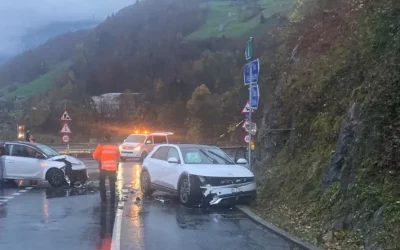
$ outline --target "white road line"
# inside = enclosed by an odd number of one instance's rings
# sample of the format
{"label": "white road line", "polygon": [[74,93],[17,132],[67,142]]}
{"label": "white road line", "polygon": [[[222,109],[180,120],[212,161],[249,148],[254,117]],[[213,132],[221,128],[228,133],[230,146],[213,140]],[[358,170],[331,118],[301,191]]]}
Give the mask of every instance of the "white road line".
{"label": "white road line", "polygon": [[[117,209],[118,209],[115,216],[114,228],[113,229],[112,243],[111,250],[120,250],[121,235],[122,219],[124,203],[123,201],[122,201],[118,203]],[[122,207],[122,209],[119,208]]]}
{"label": "white road line", "polygon": [[23,193],[28,192],[30,190],[21,190],[18,192]]}
{"label": "white road line", "polygon": [[22,193],[17,192],[12,194],[14,196],[22,195],[20,194]]}
{"label": "white road line", "polygon": [[0,199],[4,199],[9,200],[7,199],[12,199],[15,197],[13,196],[0,196]]}
{"label": "white road line", "polygon": [[33,189],[33,187],[27,187],[24,189],[29,190]]}

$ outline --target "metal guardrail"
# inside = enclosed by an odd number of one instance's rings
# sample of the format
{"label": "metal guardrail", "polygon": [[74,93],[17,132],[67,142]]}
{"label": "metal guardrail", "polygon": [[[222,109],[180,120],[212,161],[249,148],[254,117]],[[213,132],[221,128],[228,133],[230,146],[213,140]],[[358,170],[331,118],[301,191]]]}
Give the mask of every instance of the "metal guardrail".
{"label": "metal guardrail", "polygon": [[[85,153],[89,154],[93,153],[98,144],[96,143],[75,143],[73,144],[66,145],[54,144],[49,144],[47,145],[51,147],[58,152],[64,154],[85,154]],[[230,157],[236,161],[237,159],[242,158],[248,159],[247,151],[247,147],[245,146],[231,145],[232,146],[226,145],[222,146],[218,146],[227,153]],[[113,144],[118,146],[121,144],[117,144]]]}

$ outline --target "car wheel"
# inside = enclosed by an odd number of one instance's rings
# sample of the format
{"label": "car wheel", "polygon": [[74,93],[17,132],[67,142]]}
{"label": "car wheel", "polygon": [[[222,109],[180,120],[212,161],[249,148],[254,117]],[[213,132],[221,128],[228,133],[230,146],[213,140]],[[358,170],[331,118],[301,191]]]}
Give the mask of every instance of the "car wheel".
{"label": "car wheel", "polygon": [[127,161],[126,160],[124,157],[120,157],[120,161],[123,162]]}
{"label": "car wheel", "polygon": [[142,164],[144,160],[147,156],[147,152],[143,152],[141,155],[140,160],[140,161]]}
{"label": "car wheel", "polygon": [[148,195],[148,196],[152,195],[152,194],[155,190],[151,188],[151,179],[149,173],[145,170],[143,170],[140,177],[141,185],[141,191],[144,195]]}
{"label": "car wheel", "polygon": [[179,199],[181,204],[186,206],[190,206],[194,204],[196,201],[194,194],[193,196],[195,190],[191,190],[191,186],[189,183],[189,179],[186,177],[185,177],[180,181],[179,188]]}
{"label": "car wheel", "polygon": [[49,183],[52,187],[61,187],[64,183],[65,179],[64,178],[64,173],[62,170],[58,169],[50,169],[47,173],[46,178]]}

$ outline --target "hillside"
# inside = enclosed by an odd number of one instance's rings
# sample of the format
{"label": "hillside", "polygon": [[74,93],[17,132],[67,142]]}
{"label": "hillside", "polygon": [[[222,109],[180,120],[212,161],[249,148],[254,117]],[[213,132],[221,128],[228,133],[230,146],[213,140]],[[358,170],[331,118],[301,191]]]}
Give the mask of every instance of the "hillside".
{"label": "hillside", "polygon": [[[172,131],[194,143],[243,143],[244,131],[233,127],[244,118],[240,112],[247,99],[247,88],[243,86],[244,45],[249,35],[254,36],[254,54],[260,58],[262,75],[260,81],[261,106],[253,116],[258,126],[254,160],[260,198],[251,208],[272,223],[325,249],[400,249],[399,232],[400,225],[399,158],[399,126],[400,4],[393,0],[370,1],[356,0],[324,0],[290,1],[264,0],[257,1],[148,0],[138,2],[111,16],[90,32],[66,34],[28,54],[22,55],[0,69],[0,84],[7,85],[18,83],[32,90],[36,84],[53,81],[53,89],[28,98],[22,121],[36,133],[58,134],[60,114],[65,106],[62,100],[67,100],[68,109],[74,120],[72,124],[73,141],[84,141],[110,130],[115,134],[125,134],[140,126],[154,130]],[[92,96],[122,92],[118,111],[108,114],[102,108],[94,109]],[[54,73],[64,61],[70,63],[54,78]],[[54,50],[47,50],[49,44]]]}

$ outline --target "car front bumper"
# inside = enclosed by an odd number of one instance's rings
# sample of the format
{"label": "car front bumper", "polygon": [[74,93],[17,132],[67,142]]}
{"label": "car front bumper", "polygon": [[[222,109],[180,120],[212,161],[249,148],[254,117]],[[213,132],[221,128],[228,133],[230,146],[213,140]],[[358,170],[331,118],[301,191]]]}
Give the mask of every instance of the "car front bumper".
{"label": "car front bumper", "polygon": [[141,154],[141,151],[129,150],[124,150],[120,151],[120,153],[121,157],[128,158],[140,158]]}
{"label": "car front bumper", "polygon": [[228,202],[235,202],[253,200],[256,198],[256,182],[248,182],[250,183],[237,184],[222,186],[201,186],[203,194],[207,201],[211,205],[215,205]]}

